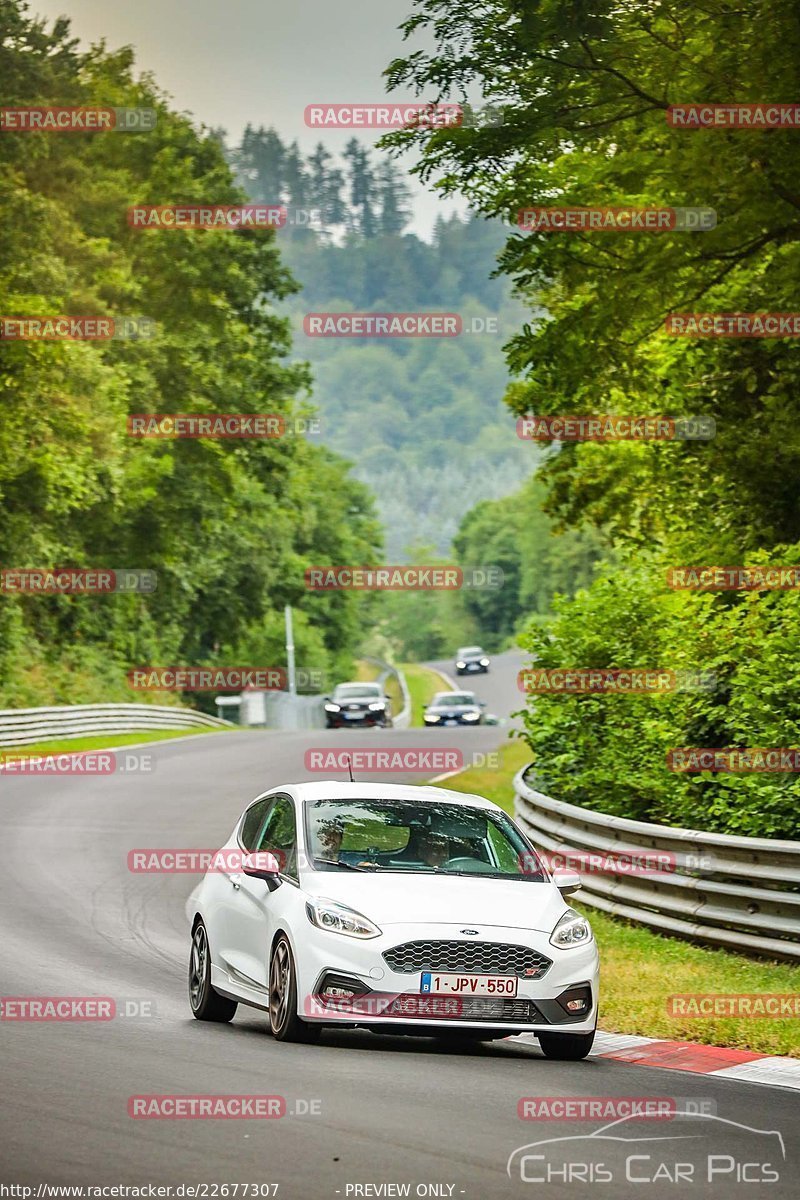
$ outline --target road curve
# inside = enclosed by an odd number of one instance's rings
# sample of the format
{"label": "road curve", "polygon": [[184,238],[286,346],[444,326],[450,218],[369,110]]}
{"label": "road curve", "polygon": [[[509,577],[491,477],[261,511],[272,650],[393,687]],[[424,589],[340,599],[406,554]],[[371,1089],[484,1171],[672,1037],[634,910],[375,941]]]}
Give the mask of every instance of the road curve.
{"label": "road curve", "polygon": [[[116,1184],[279,1183],[281,1200],[382,1194],[353,1190],[355,1185],[386,1184],[443,1185],[439,1195],[471,1198],[525,1196],[532,1186],[506,1174],[507,1157],[516,1148],[540,1138],[590,1133],[595,1124],[533,1125],[517,1118],[521,1096],[673,1096],[713,1102],[724,1119],[782,1133],[788,1150],[800,1143],[798,1115],[778,1089],[601,1060],[570,1064],[544,1060],[533,1045],[508,1040],[466,1052],[443,1049],[429,1039],[390,1038],[345,1031],[324,1034],[319,1046],[279,1045],[267,1035],[264,1015],[241,1008],[231,1026],[205,1025],[192,1020],[185,995],[188,940],[183,908],[195,876],[130,874],[127,853],[135,847],[217,847],[243,807],[258,792],[283,781],[308,778],[303,754],[311,746],[444,744],[441,730],[378,732],[287,733],[241,731],[152,746],[153,772],[100,777],[22,778],[0,774],[0,916],[3,996],[105,996],[150,1004],[152,1015],[100,1023],[0,1022],[3,1096],[0,1114],[1,1179],[5,1184]],[[128,1096],[154,1093],[285,1095],[290,1114],[278,1120],[147,1121],[127,1117]],[[513,680],[518,664],[513,654],[491,675],[472,682],[500,716],[520,707]],[[488,728],[446,731],[447,745],[490,750],[504,731]],[[749,1195],[755,1188],[723,1183],[690,1191],[699,1196]],[[797,1171],[787,1162],[768,1194],[789,1197]],[[575,1196],[580,1185],[548,1183],[546,1195]],[[648,1186],[648,1197],[675,1196],[674,1182]],[[641,1185],[619,1183],[613,1194],[634,1194]],[[315,1102],[318,1113],[303,1115],[300,1101]]]}

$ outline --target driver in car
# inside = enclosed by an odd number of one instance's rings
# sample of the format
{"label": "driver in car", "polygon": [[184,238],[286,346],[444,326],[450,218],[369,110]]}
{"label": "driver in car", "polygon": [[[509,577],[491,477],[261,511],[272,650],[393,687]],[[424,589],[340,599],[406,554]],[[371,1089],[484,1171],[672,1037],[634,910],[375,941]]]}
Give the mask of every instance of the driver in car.
{"label": "driver in car", "polygon": [[337,863],[339,859],[344,833],[344,826],[342,821],[338,818],[319,820],[316,827],[317,857],[322,860]]}
{"label": "driver in car", "polygon": [[416,848],[421,860],[431,867],[438,868],[444,865],[450,856],[448,839],[444,835],[426,830],[421,830],[417,836]]}

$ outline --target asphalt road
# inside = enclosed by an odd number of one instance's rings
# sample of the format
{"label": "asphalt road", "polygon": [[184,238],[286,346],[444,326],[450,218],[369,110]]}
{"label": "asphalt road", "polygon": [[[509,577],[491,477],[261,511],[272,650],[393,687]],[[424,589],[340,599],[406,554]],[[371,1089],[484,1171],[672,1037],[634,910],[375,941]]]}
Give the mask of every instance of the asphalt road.
{"label": "asphalt road", "polygon": [[[799,1106],[779,1089],[599,1060],[570,1064],[544,1060],[534,1045],[509,1040],[466,1051],[441,1048],[435,1041],[336,1031],[309,1047],[273,1042],[262,1014],[241,1008],[232,1025],[216,1027],[192,1020],[186,996],[188,938],[183,907],[195,876],[131,874],[126,867],[129,849],[148,847],[214,848],[224,840],[244,805],[261,790],[284,781],[307,777],[303,752],[314,745],[415,745],[442,740],[438,730],[379,732],[281,733],[237,732],[155,745],[152,773],[119,773],[109,777],[21,778],[0,774],[0,993],[4,996],[105,996],[139,1015],[86,1023],[0,1021],[0,1184],[278,1184],[282,1200],[404,1194],[379,1185],[410,1185],[409,1195],[484,1197],[582,1195],[589,1183],[562,1181],[534,1184],[506,1174],[507,1157],[526,1142],[591,1133],[599,1123],[530,1123],[516,1115],[521,1097],[676,1097],[714,1105],[721,1119],[783,1134],[788,1159],[781,1161],[772,1138],[705,1122],[692,1142],[636,1142],[638,1177],[651,1177],[662,1160],[661,1183],[626,1183],[618,1143],[575,1143],[574,1158],[590,1178],[593,1163],[613,1161],[611,1184],[594,1178],[603,1195],[716,1196],[796,1195]],[[265,1094],[286,1096],[288,1115],[276,1120],[133,1120],[126,1113],[130,1095],[171,1094]],[[781,1179],[765,1185],[735,1183],[738,1165],[712,1185],[670,1182],[663,1174],[708,1144],[708,1152],[772,1162]],[[473,685],[500,716],[519,707],[513,655]],[[446,730],[447,743],[490,749],[504,730]],[[644,1139],[678,1133],[675,1122],[638,1125]],[[539,1168],[528,1159],[525,1174],[535,1176]]]}

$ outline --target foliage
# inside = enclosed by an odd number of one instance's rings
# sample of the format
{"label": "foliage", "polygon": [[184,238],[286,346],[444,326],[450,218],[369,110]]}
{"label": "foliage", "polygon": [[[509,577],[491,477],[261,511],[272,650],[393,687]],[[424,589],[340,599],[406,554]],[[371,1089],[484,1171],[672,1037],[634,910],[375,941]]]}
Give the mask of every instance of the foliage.
{"label": "foliage", "polygon": [[[410,213],[406,181],[388,155],[375,164],[370,150],[351,139],[339,164],[322,144],[303,160],[300,191],[287,180],[285,162],[298,156],[297,146],[284,144],[275,130],[249,130],[227,154],[253,199],[287,203],[290,223],[279,232],[285,260],[302,286],[301,294],[287,298],[282,308],[290,312],[299,353],[312,364],[323,441],[339,453],[355,461],[354,473],[374,491],[391,561],[404,561],[413,542],[425,542],[444,556],[464,514],[478,499],[503,497],[527,476],[539,456],[519,440],[501,400],[509,380],[501,346],[521,321],[524,311],[510,296],[507,282],[492,276],[505,233],[499,223],[457,216],[436,219],[430,242],[404,231]],[[457,312],[471,331],[454,338],[424,339],[307,338],[302,327],[305,313],[327,311]],[[296,205],[319,217],[309,225],[297,215]]]}
{"label": "foliage", "polygon": [[800,470],[800,431],[795,417],[800,365],[792,339],[668,338],[662,325],[669,312],[793,310],[800,255],[800,144],[790,131],[675,129],[665,119],[669,104],[777,98],[797,93],[800,56],[800,14],[793,0],[709,0],[707,4],[603,1],[589,5],[562,0],[490,0],[477,8],[463,0],[420,0],[405,29],[434,31],[436,48],[395,61],[387,71],[390,83],[455,100],[477,86],[504,112],[501,126],[396,132],[383,140],[392,146],[419,142],[423,152],[417,171],[447,193],[461,189],[478,212],[515,222],[520,210],[533,205],[710,205],[718,214],[717,228],[705,233],[521,233],[511,236],[502,257],[503,270],[549,315],[526,323],[510,345],[509,366],[526,377],[510,387],[507,400],[516,413],[708,414],[717,420],[718,436],[708,443],[566,446],[547,466],[552,506],[572,520],[590,517],[619,536],[645,545],[679,534],[732,554],[800,536],[800,504],[791,480]]}
{"label": "foliage", "polygon": [[503,584],[499,590],[472,590],[464,596],[465,609],[473,618],[488,648],[496,649],[519,630],[523,617],[528,614],[549,615],[555,594],[570,595],[590,582],[602,556],[608,552],[600,535],[592,528],[559,530],[544,510],[547,489],[535,474],[517,492],[501,500],[481,502],[466,515],[453,542],[457,562],[465,567],[489,564],[499,567],[503,574]]}
{"label": "foliage", "polygon": [[[153,596],[3,597],[0,607],[0,703],[16,705],[130,698],[123,679],[127,665],[218,662],[224,643],[244,664],[268,665],[281,660],[274,615],[289,601],[304,611],[315,628],[306,647],[320,669],[353,646],[361,600],[355,595],[307,596],[302,571],[308,562],[375,559],[380,538],[367,493],[330,454],[293,435],[270,441],[134,441],[125,434],[129,412],[273,412],[290,421],[309,412],[306,367],[288,361],[290,329],[276,307],[296,286],[280,260],[273,232],[139,231],[126,226],[125,210],[135,201],[242,203],[217,139],[173,112],[150,79],[134,80],[131,51],[78,50],[64,19],[47,28],[15,0],[0,0],[0,61],[7,104],[109,105],[156,108],[157,127],[145,133],[4,132],[1,141],[0,303],[3,314],[147,316],[157,324],[153,339],[69,342],[0,342],[0,561],[6,567],[89,566],[148,568],[159,573]],[[266,663],[252,662],[255,650],[272,655]]]}
{"label": "foliage", "polygon": [[[671,591],[664,585],[669,562],[663,555],[629,558],[570,601],[556,601],[557,618],[546,628],[532,626],[523,641],[537,668],[632,668],[709,673],[715,686],[646,694],[556,693],[532,696],[523,718],[540,789],[567,802],[647,821],[753,836],[796,838],[800,835],[800,781],[796,774],[687,773],[668,769],[667,754],[674,748],[788,747],[797,744],[800,724],[800,685],[797,674],[797,647],[800,642],[800,595],[793,591],[743,594]],[[778,548],[776,561],[798,562],[800,545]],[[754,554],[752,563],[767,562],[766,554]]]}
{"label": "foliage", "polygon": [[383,139],[392,148],[418,146],[417,173],[447,194],[461,191],[478,213],[512,222],[530,206],[709,206],[717,212],[717,227],[704,233],[522,232],[509,236],[500,265],[530,304],[532,314],[509,344],[508,363],[515,376],[505,399],[515,414],[710,415],[717,435],[703,442],[577,443],[548,451],[543,471],[549,510],[574,526],[590,522],[618,545],[621,565],[571,602],[562,601],[551,633],[532,628],[526,644],[547,666],[691,666],[720,673],[718,691],[658,696],[555,696],[531,699],[525,723],[543,783],[559,797],[610,811],[736,832],[796,835],[797,786],[794,775],[672,775],[663,758],[670,746],[790,746],[797,741],[797,596],[788,592],[712,596],[669,592],[663,575],[668,564],[790,563],[800,537],[800,425],[797,420],[800,362],[792,338],[675,338],[664,333],[669,313],[794,311],[800,258],[800,144],[789,130],[676,129],[666,119],[669,105],[777,101],[799,90],[800,13],[792,0],[710,0],[706,3],[599,0],[591,5],[560,0],[489,0],[478,8],[461,0],[418,0],[405,33],[425,32],[429,46],[390,64],[389,85],[452,101],[480,91],[504,113],[500,125],[396,132]]}

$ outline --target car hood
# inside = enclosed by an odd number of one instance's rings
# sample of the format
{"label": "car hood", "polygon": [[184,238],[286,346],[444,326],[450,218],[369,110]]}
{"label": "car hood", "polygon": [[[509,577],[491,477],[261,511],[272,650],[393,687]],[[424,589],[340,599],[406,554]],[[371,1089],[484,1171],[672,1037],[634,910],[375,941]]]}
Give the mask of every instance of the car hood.
{"label": "car hood", "polygon": [[343,872],[305,871],[301,885],[306,893],[338,901],[360,912],[381,926],[412,923],[465,925],[479,928],[489,926],[535,930],[550,933],[568,906],[552,882],[510,881],[490,878],[393,873],[380,874]]}

